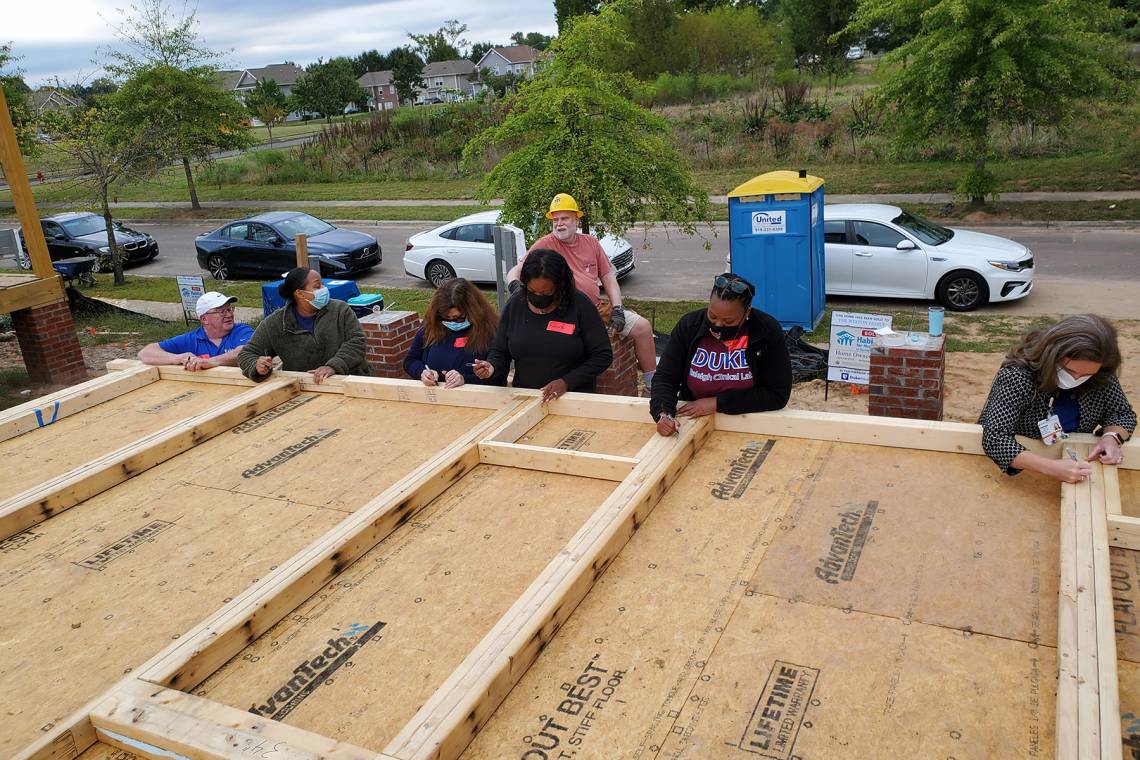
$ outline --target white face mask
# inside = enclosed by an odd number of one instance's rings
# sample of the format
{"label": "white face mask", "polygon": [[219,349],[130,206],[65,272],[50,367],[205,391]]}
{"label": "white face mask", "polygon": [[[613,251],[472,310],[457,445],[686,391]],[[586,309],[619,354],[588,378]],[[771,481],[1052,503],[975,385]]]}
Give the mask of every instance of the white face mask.
{"label": "white face mask", "polygon": [[1079,378],[1075,377],[1065,369],[1059,367],[1056,372],[1056,381],[1059,388],[1067,390],[1078,387],[1089,379],[1092,375],[1087,375]]}

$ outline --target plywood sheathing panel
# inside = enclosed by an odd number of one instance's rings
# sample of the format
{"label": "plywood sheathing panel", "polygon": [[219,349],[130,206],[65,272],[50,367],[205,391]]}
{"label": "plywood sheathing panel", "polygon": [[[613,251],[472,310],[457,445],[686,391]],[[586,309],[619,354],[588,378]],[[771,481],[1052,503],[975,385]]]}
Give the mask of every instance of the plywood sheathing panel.
{"label": "plywood sheathing panel", "polygon": [[[422,511],[414,521],[397,530],[200,686],[194,693],[242,709],[255,708],[286,723],[363,747],[382,748],[452,671],[613,488],[610,483],[508,468],[479,466]],[[329,664],[351,651],[332,673]]]}
{"label": "plywood sheathing panel", "polygon": [[[396,425],[379,424],[369,411],[383,413],[387,403],[347,399],[333,395],[304,394],[194,448],[192,456],[181,455],[0,544],[0,590],[6,601],[0,632],[0,696],[20,688],[25,693],[16,706],[0,708],[0,757],[9,754],[110,686],[128,669],[138,665],[268,571],[435,453],[445,436],[457,436],[488,412],[405,404],[388,411]],[[282,459],[265,475],[243,480],[257,483],[228,490],[219,485],[241,479],[241,471],[281,454],[326,424],[326,417],[342,430]],[[45,640],[65,648],[39,660],[8,654],[39,646]],[[117,545],[112,558],[104,563],[98,552]],[[227,397],[245,390],[216,385]],[[215,386],[195,384],[189,388],[213,390]],[[190,384],[173,384],[177,395]],[[338,463],[330,478],[329,461]]]}
{"label": "plywood sheathing panel", "polygon": [[635,456],[655,432],[655,427],[647,422],[643,423],[604,420],[548,414],[529,431],[514,442],[530,445],[620,456]]}
{"label": "plywood sheathing panel", "polygon": [[1059,534],[1057,483],[1044,478],[1003,476],[983,457],[912,451],[903,456],[886,448],[833,444],[828,450],[814,489],[789,512],[753,580],[757,591],[792,600],[810,602],[1025,641],[1056,645]]}
{"label": "plywood sheathing panel", "polygon": [[1124,758],[1140,758],[1140,663],[1120,660],[1118,664],[1121,722],[1121,736],[1123,748]]}
{"label": "plywood sheathing panel", "polygon": [[[201,470],[190,478],[191,482],[211,488],[286,499],[352,512],[489,415],[489,410],[365,400],[333,394],[304,394],[293,402],[279,407],[283,412],[268,423],[253,422],[232,429],[226,436],[231,446],[199,452],[195,457]],[[289,456],[289,467],[277,464]]]}
{"label": "plywood sheathing panel", "polygon": [[[463,755],[467,760],[522,756],[539,740],[539,717],[580,721],[586,712],[570,717],[558,709],[578,710],[563,684],[571,684],[577,697],[589,696],[589,708],[597,718],[573,746],[564,737],[560,750],[576,752],[575,757],[651,757],[664,740],[729,619],[778,524],[777,520],[811,484],[826,444],[806,440],[774,439],[730,433],[714,433],[665,496]],[[614,687],[608,684],[620,672]]]}
{"label": "plywood sheathing panel", "polygon": [[805,602],[794,603],[762,593],[743,598],[665,741],[656,757],[665,758],[881,758],[1039,758],[1052,757],[1055,651],[1048,647]]}
{"label": "plywood sheathing panel", "polygon": [[4,473],[0,499],[8,498],[145,436],[200,413],[236,395],[234,388],[201,384],[193,385],[171,381],[158,381],[97,405],[38,430],[0,443],[0,472]]}

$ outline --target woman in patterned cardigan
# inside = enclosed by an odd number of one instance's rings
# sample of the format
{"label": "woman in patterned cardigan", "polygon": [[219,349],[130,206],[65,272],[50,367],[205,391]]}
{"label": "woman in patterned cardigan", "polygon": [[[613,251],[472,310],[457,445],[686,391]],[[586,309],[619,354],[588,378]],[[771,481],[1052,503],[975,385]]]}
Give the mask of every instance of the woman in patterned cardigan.
{"label": "woman in patterned cardigan", "polygon": [[[1116,377],[1121,360],[1115,329],[1103,318],[1092,314],[1066,317],[1052,326],[1032,331],[1010,350],[997,374],[979,421],[983,428],[983,447],[986,454],[1010,476],[1026,468],[1072,484],[1084,480],[1091,471],[1090,461],[1098,460],[1105,464],[1118,464],[1123,460],[1122,445],[1135,429],[1137,418]],[[1100,439],[1085,461],[1045,457],[1026,450],[1013,436],[1042,437],[1041,423],[1058,423],[1065,433],[1099,433]]]}

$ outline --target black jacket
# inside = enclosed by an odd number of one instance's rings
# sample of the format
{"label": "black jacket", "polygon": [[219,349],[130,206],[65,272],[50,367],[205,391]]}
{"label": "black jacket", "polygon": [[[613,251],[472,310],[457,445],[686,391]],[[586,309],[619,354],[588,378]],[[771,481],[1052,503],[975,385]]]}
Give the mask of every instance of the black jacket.
{"label": "black jacket", "polygon": [[[752,389],[728,391],[717,395],[717,411],[729,415],[782,409],[789,400],[792,383],[791,365],[783,330],[773,317],[756,309],[751,309],[747,321],[749,341],[746,358],[754,378]],[[706,336],[711,325],[707,318],[707,309],[688,312],[678,322],[659,361],[652,385],[650,408],[653,419],[657,420],[662,413],[675,414],[678,400],[693,400],[687,385],[689,367],[701,339]]]}

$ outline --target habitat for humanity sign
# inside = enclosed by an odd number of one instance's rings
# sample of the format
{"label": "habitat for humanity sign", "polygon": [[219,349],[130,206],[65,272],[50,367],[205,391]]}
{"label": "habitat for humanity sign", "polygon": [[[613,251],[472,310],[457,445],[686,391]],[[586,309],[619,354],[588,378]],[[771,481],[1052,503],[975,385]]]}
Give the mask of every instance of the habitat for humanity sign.
{"label": "habitat for humanity sign", "polygon": [[869,372],[870,352],[876,338],[875,329],[891,327],[892,319],[889,315],[881,315],[836,311],[832,315],[827,379],[865,385],[869,383]]}
{"label": "habitat for humanity sign", "polygon": [[186,320],[197,319],[196,306],[198,298],[204,294],[204,279],[200,276],[177,276],[176,280],[179,288],[180,298]]}
{"label": "habitat for humanity sign", "polygon": [[773,210],[771,211],[757,211],[752,213],[751,218],[751,227],[752,234],[786,234],[786,210]]}

